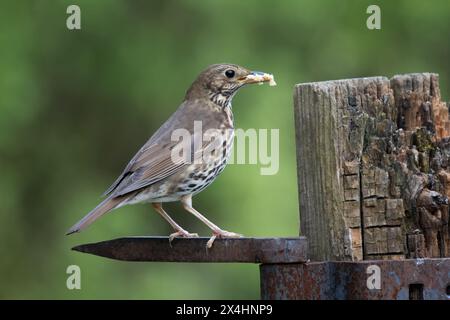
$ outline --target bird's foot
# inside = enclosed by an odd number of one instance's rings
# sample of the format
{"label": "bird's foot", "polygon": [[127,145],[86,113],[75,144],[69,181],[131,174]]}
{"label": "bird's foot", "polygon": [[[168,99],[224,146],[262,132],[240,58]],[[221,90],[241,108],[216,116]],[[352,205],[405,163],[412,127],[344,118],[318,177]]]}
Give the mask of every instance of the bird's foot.
{"label": "bird's foot", "polygon": [[220,230],[214,230],[213,233],[212,237],[208,240],[207,245],[207,249],[211,248],[216,238],[241,238],[244,236],[242,235],[237,233],[231,232],[224,230],[218,229]]}
{"label": "bird's foot", "polygon": [[187,238],[196,238],[200,236],[196,233],[190,233],[187,231],[183,229],[182,229],[178,231],[169,235],[169,243],[172,243],[173,240],[178,237]]}

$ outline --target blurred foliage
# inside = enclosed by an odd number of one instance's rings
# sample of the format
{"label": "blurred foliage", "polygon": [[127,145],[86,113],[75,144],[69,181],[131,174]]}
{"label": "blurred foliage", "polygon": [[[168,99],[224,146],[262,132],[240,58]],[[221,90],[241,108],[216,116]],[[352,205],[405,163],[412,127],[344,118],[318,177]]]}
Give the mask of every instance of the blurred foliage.
{"label": "blurred foliage", "polygon": [[[69,237],[63,236],[66,230],[98,203],[100,194],[106,189],[141,145],[178,106],[186,90],[199,71],[212,63],[229,62],[273,73],[278,83],[278,87],[259,86],[242,89],[233,102],[237,128],[280,128],[280,170],[276,176],[260,176],[258,165],[230,165],[213,185],[194,199],[196,207],[223,228],[252,236],[293,236],[298,234],[298,212],[292,91],[294,83],[344,78],[426,71],[440,73],[443,97],[449,97],[450,2],[410,0],[398,1],[333,0],[309,1],[216,0],[212,1],[116,1],[108,0],[58,1],[50,0],[30,1],[2,0],[0,6],[0,202],[0,298],[192,298],[259,298],[258,266],[233,264],[201,265],[153,263],[121,263],[73,252],[69,249],[77,244],[130,235],[167,235],[171,230],[148,205],[128,206],[104,217],[83,233]],[[209,236],[209,231],[175,203],[166,208],[188,230]],[[66,8],[70,3],[81,6],[82,31],[71,31],[66,28]],[[371,31],[366,28],[367,5],[379,4],[382,11],[382,30]],[[66,290],[66,266],[78,264],[82,271],[82,290]]]}

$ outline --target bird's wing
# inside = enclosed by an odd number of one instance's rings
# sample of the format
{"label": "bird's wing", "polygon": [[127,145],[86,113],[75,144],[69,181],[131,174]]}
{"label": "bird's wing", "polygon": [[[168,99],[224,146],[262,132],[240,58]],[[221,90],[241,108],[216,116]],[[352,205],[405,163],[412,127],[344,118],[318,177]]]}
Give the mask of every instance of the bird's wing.
{"label": "bird's wing", "polygon": [[[199,121],[204,112],[199,112],[198,107],[206,108],[206,105],[200,105],[193,102],[185,101],[178,109],[155,133],[144,145],[137,153],[128,164],[122,173],[104,194],[107,195],[119,196],[139,189],[148,186],[172,175],[198,159],[221,143],[218,139],[203,142],[202,132],[195,132],[194,127],[194,121]],[[173,152],[174,148],[183,148],[179,141],[172,141],[172,133],[177,129],[185,129],[190,138],[183,136],[182,143],[190,143],[190,149],[191,153],[190,157],[179,157]]]}
{"label": "bird's wing", "polygon": [[108,189],[104,192],[103,196],[106,196],[114,192],[118,186],[122,183],[124,179],[132,174],[142,165],[145,159],[160,159],[163,157],[167,157],[164,153],[164,149],[169,149],[171,145],[177,143],[171,141],[171,135],[174,129],[180,128],[179,119],[183,118],[182,114],[188,106],[187,102],[183,102],[175,113],[154,133],[129,162],[123,171]]}
{"label": "bird's wing", "polygon": [[136,154],[130,161],[120,175],[113,183],[104,193],[103,196],[106,196],[110,194],[115,191],[119,184],[128,176],[129,176],[139,168],[139,164],[142,164],[143,160],[152,156],[155,156],[155,161],[157,156],[163,155],[163,150],[165,146],[164,144],[159,144],[152,142],[152,136],[147,142]]}
{"label": "bird's wing", "polygon": [[[202,137],[201,133],[196,133],[190,136],[189,147],[187,148],[186,141],[181,142],[176,141],[166,145],[155,144],[150,146],[135,159],[132,165],[122,179],[117,185],[112,192],[113,197],[121,196],[126,194],[151,185],[164,179],[174,174],[189,165],[195,162],[202,161],[203,154],[210,153],[217,146],[221,144],[220,139],[209,141],[202,141]],[[181,149],[185,152],[180,153]]]}

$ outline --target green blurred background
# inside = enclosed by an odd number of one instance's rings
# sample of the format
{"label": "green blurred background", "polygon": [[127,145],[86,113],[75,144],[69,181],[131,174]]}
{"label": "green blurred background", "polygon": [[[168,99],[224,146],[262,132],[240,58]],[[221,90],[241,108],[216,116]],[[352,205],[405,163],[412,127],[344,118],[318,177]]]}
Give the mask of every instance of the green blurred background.
{"label": "green blurred background", "polygon": [[[261,176],[258,165],[230,165],[213,185],[194,199],[195,207],[223,228],[251,236],[296,236],[299,226],[296,175],[292,90],[294,83],[344,78],[427,71],[440,73],[443,98],[448,99],[450,91],[450,5],[450,1],[298,1],[224,0],[202,1],[115,1],[111,0],[81,1],[0,1],[0,298],[169,299],[259,298],[259,274],[257,265],[212,264],[124,263],[73,252],[69,249],[77,244],[130,235],[168,235],[172,229],[147,205],[128,206],[102,218],[83,233],[65,237],[65,231],[99,202],[102,193],[116,177],[136,151],[180,103],[186,90],[200,70],[213,63],[230,62],[273,73],[278,83],[278,87],[256,86],[242,89],[233,102],[237,128],[280,128],[280,171],[274,176]],[[207,236],[209,232],[200,222],[182,210],[177,203],[166,208],[188,230]],[[71,31],[66,28],[66,9],[69,4],[78,4],[81,8],[82,31]],[[82,289],[70,291],[66,287],[66,267],[72,264],[80,265],[82,274]],[[373,31],[366,29],[366,9],[371,3],[381,6],[382,29]]]}

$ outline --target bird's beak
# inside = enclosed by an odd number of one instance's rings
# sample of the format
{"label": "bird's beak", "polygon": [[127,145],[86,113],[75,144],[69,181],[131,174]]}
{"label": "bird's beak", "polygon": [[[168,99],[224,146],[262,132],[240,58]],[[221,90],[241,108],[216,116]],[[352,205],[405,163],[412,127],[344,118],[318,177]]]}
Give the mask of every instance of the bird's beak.
{"label": "bird's beak", "polygon": [[277,84],[276,83],[272,74],[270,74],[258,71],[252,71],[247,75],[238,79],[240,81],[245,84],[251,84],[255,83],[262,84],[265,82],[269,82],[270,87],[271,86],[275,86]]}

